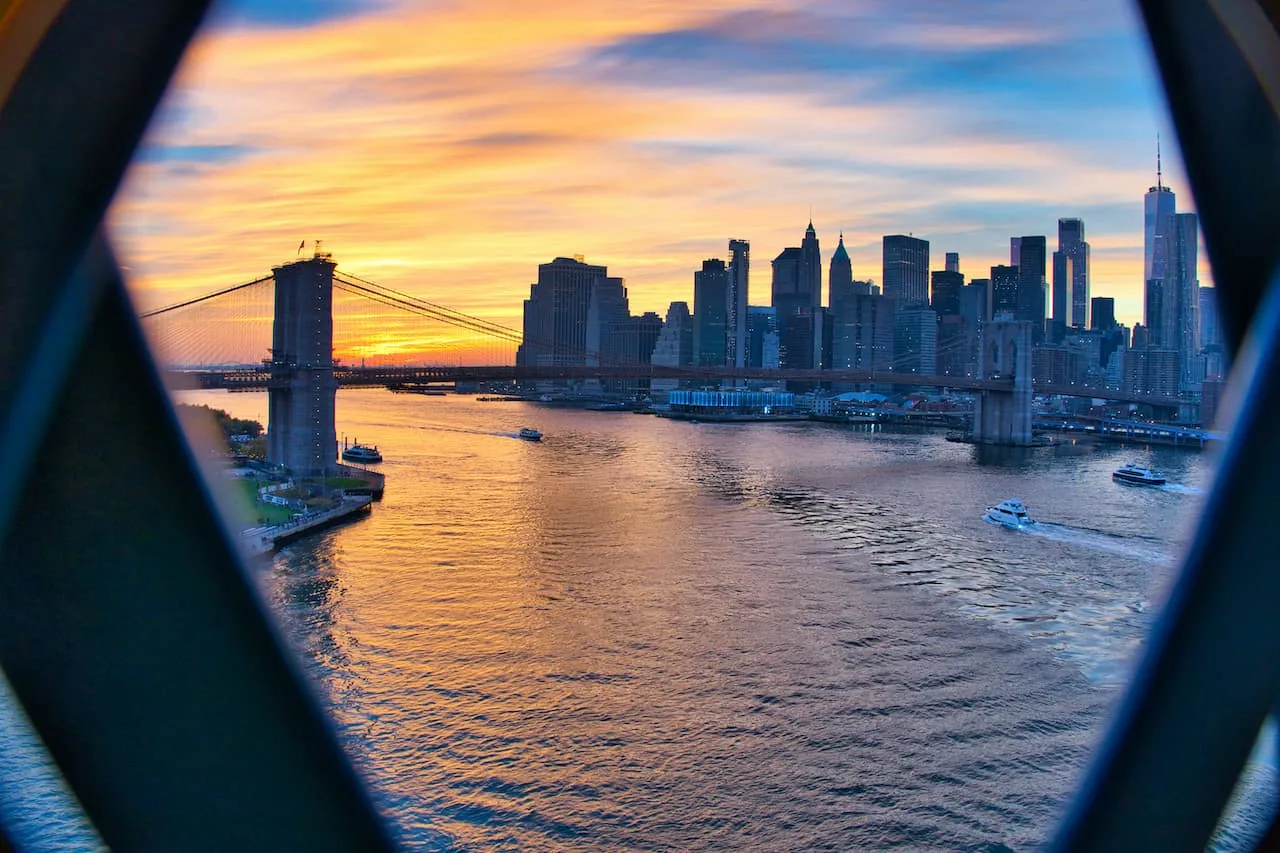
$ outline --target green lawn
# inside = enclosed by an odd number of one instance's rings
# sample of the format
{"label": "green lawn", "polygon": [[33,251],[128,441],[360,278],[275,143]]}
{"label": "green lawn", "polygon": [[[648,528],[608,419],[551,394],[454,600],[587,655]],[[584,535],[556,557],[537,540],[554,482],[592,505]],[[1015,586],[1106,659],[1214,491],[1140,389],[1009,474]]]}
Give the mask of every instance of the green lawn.
{"label": "green lawn", "polygon": [[324,484],[331,488],[359,488],[369,486],[369,481],[357,478],[343,477],[325,478]]}
{"label": "green lawn", "polygon": [[257,491],[258,483],[250,479],[241,479],[234,482],[237,495],[241,498],[246,517],[254,524],[277,524],[291,520],[294,511],[286,507],[259,502]]}

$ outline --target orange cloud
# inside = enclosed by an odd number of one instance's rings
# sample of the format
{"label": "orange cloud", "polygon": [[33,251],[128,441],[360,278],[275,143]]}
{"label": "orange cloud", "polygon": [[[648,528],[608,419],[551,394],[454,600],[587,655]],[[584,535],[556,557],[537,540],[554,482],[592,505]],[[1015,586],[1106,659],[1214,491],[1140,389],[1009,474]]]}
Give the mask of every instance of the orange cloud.
{"label": "orange cloud", "polygon": [[[859,277],[879,277],[879,235],[911,231],[932,240],[934,254],[959,249],[971,277],[1006,259],[1009,234],[1053,233],[1057,218],[1095,210],[1123,210],[1123,227],[1105,231],[1085,213],[1095,248],[1094,293],[1141,306],[1141,194],[1150,179],[1130,157],[1100,158],[1067,141],[1019,136],[977,120],[973,104],[931,90],[901,101],[872,96],[879,83],[873,73],[846,75],[837,96],[799,73],[780,68],[767,85],[652,84],[599,61],[601,49],[635,36],[703,27],[745,6],[715,2],[690,13],[686,4],[570,4],[543,1],[377,12],[297,29],[211,31],[193,47],[150,142],[152,154],[135,163],[110,218],[138,305],[146,309],[258,277],[294,255],[299,240],[321,238],[344,270],[515,329],[538,263],[577,252],[627,278],[633,311],[663,311],[672,299],[692,300],[692,272],[704,257],[724,256],[728,237],[745,237],[753,243],[752,303],[768,303],[770,258],[799,238],[811,210],[828,255],[842,227]],[[388,333],[346,347],[367,357],[440,359],[483,349],[451,330],[383,317]],[[934,24],[919,32],[949,50],[1001,49],[1028,43],[1034,27]],[[790,14],[799,34],[834,39],[803,16]]]}

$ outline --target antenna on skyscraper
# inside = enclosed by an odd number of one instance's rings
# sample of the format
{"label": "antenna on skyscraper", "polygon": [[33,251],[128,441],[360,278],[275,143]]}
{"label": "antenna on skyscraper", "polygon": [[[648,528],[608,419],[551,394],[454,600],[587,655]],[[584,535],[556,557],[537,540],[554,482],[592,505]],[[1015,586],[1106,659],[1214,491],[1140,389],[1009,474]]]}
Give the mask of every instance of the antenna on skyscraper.
{"label": "antenna on skyscraper", "polygon": [[1158,131],[1157,136],[1157,189],[1163,189],[1162,180],[1162,173],[1160,149],[1160,136]]}

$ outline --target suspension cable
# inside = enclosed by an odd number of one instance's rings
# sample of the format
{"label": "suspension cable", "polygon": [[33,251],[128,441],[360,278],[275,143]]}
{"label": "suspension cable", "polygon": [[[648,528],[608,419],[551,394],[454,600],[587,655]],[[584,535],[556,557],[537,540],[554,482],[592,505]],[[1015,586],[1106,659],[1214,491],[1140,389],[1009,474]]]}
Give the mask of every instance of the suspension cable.
{"label": "suspension cable", "polygon": [[254,280],[236,285],[208,294],[178,303],[143,313],[139,315],[141,319],[146,319],[161,315],[241,290],[256,285],[273,280],[274,276],[268,275]]}

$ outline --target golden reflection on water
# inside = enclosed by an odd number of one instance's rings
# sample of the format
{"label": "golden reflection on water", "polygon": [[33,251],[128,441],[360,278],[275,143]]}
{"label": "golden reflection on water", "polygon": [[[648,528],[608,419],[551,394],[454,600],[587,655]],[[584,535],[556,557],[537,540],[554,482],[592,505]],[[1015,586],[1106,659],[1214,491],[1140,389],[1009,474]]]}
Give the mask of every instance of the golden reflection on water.
{"label": "golden reflection on water", "polygon": [[[341,725],[347,744],[413,842],[495,849],[788,848],[987,842],[1032,846],[1043,839],[1091,744],[1116,680],[1155,609],[1131,606],[1156,596],[1166,569],[1146,558],[1162,550],[1183,496],[1115,492],[1109,480],[1113,449],[992,461],[927,435],[870,435],[807,425],[728,428],[525,404],[392,394],[371,388],[338,394],[338,434],[380,445],[388,491],[369,517],[286,547],[262,573],[263,588]],[[978,504],[1014,493],[1059,527],[1058,538],[1019,536],[980,522]],[[210,395],[199,400],[246,417],[265,409],[265,394]],[[1203,475],[1195,456],[1160,464],[1192,485]],[[537,444],[515,437],[521,426],[537,426],[547,437]],[[1121,528],[1095,531],[1099,509]]]}

